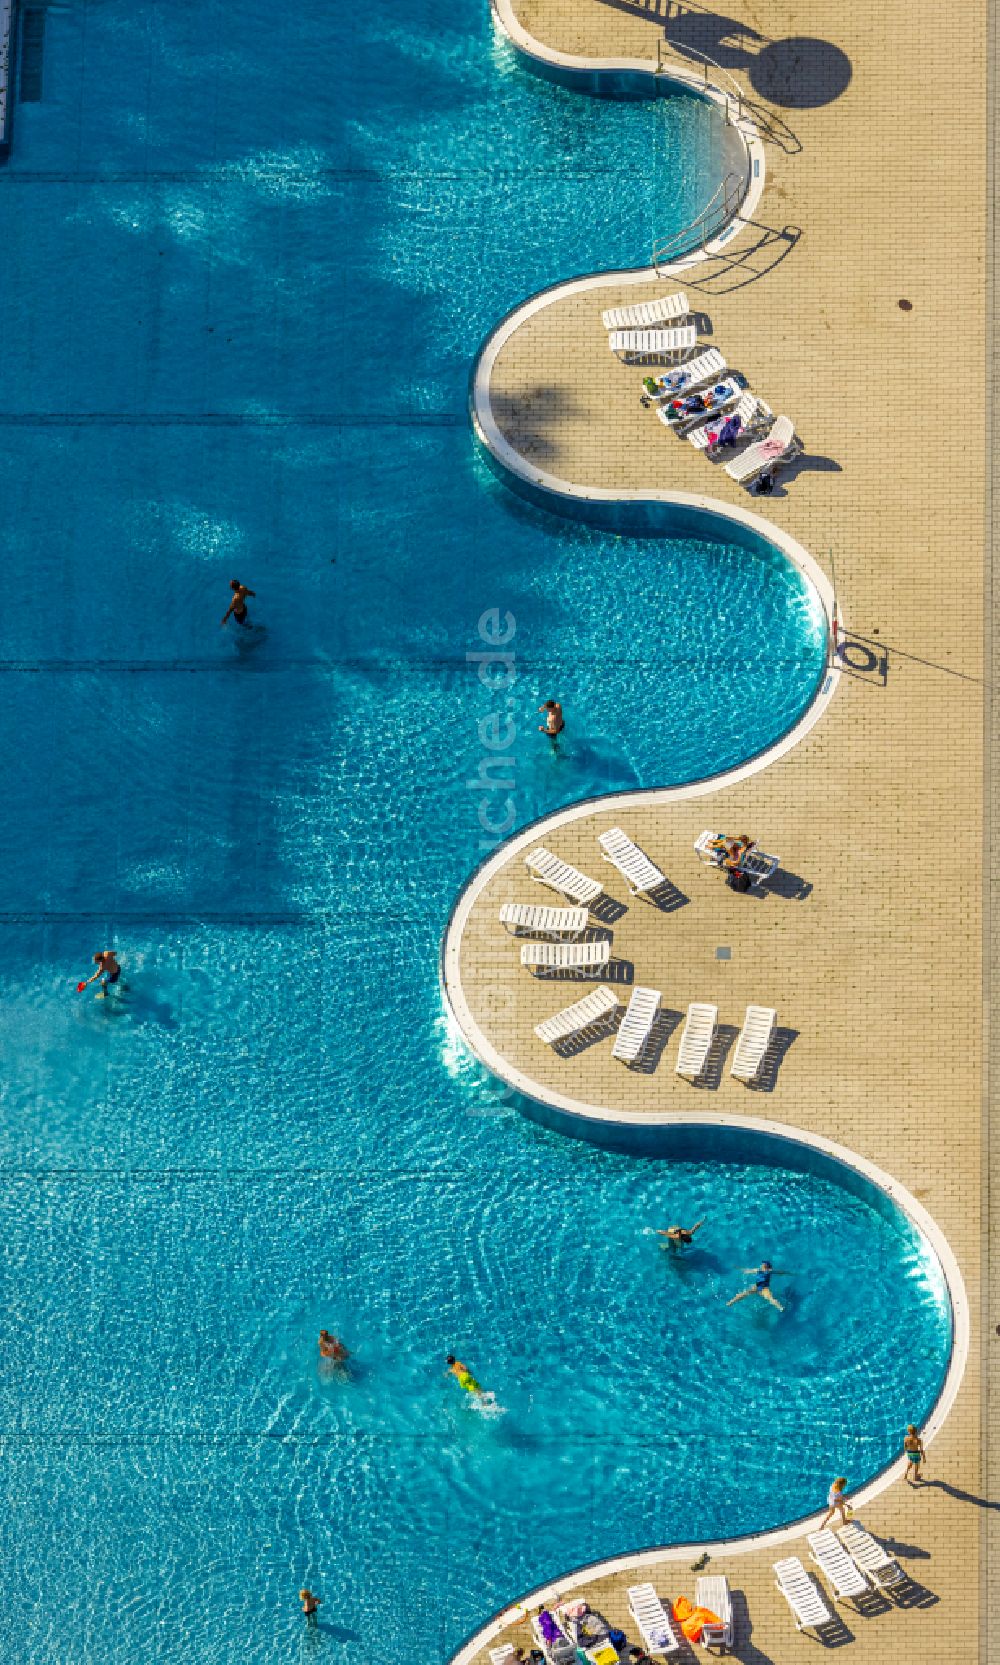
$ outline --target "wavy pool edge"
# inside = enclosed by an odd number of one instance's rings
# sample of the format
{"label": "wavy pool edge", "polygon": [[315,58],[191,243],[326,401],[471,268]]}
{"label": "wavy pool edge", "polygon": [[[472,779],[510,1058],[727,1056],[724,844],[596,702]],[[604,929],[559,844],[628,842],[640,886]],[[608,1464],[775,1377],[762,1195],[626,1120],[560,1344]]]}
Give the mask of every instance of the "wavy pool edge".
{"label": "wavy pool edge", "polygon": [[[669,1113],[653,1117],[618,1113],[615,1120],[643,1126],[685,1123],[693,1126],[720,1127],[758,1134],[818,1151],[858,1174],[884,1194],[908,1218],[935,1255],[942,1272],[951,1308],[952,1342],[944,1384],[922,1429],[925,1443],[930,1444],[941,1429],[957,1397],[968,1360],[970,1340],[970,1314],[967,1292],[958,1262],[937,1222],[907,1188],[853,1150],[804,1130],[761,1118],[736,1118],[719,1113]],[[602,1577],[668,1562],[685,1560],[706,1552],[714,1558],[775,1549],[805,1536],[821,1524],[826,1511],[821,1508],[811,1515],[769,1530],[726,1539],[665,1544],[583,1564],[532,1588],[497,1612],[448,1656],[447,1665],[466,1665],[501,1632],[525,1617],[528,1608],[560,1600]],[[904,1476],[907,1463],[902,1455],[851,1496],[855,1508],[861,1510]],[[587,1139],[591,1123],[575,1131]]]}
{"label": "wavy pool edge", "polygon": [[[569,295],[610,287],[650,282],[658,275],[652,266],[605,271],[554,282],[511,309],[490,331],[476,355],[470,378],[469,403],[473,432],[491,467],[513,491],[561,515],[569,502],[587,519],[587,504],[606,507],[627,504],[691,511],[705,519],[708,534],[720,529],[711,522],[740,526],[776,548],[802,573],[817,594],[827,622],[828,641],[843,633],[843,613],[830,580],[806,547],[771,521],[746,509],[703,494],[652,488],[611,490],[580,485],[530,464],[505,437],[493,414],[491,394],[492,371],[502,347],[528,318]],[[730,97],[678,68],[660,74],[651,60],[616,58],[588,59],[557,52],[535,38],[518,22],[510,0],[490,0],[494,21],[516,50],[525,57],[591,83],[601,71],[645,74],[658,83],[672,81],[729,110]],[[841,672],[835,653],[828,650],[828,667],[800,718],[773,744],[743,764],[697,783],[703,790],[721,790],[764,768],[793,748],[822,717],[839,684]],[[741,137],[747,156],[748,188],[739,210],[715,240],[664,270],[679,274],[714,254],[747,221],[760,199],[766,178],[764,147],[755,124],[745,118],[730,123]]]}

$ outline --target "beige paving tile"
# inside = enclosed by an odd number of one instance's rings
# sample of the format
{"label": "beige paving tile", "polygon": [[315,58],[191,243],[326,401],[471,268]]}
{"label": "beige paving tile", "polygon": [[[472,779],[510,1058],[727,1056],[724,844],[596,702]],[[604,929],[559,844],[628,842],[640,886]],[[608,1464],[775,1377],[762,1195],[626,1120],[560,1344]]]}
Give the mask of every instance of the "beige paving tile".
{"label": "beige paving tile", "polygon": [[[587,55],[656,55],[656,40],[719,13],[773,41],[805,37],[834,44],[852,63],[850,85],[829,104],[769,107],[768,183],[739,267],[715,263],[682,279],[714,342],[774,410],[791,415],[807,450],[784,495],[748,503],[799,539],[834,574],[847,627],[886,648],[886,685],[847,676],[823,722],[786,758],[750,780],[696,803],[596,813],[552,834],[551,846],[629,905],[613,932],[614,951],[678,1013],[694,998],[717,1001],[721,1020],[736,1026],[748,1000],[776,1006],[789,1043],[768,1091],[749,1091],[724,1073],[713,1088],[694,1089],[675,1076],[676,1034],[650,1074],[615,1066],[606,1043],[562,1059],[536,1041],[531,1028],[580,989],[528,976],[495,918],[502,899],[541,900],[518,858],[496,875],[475,907],[461,948],[462,979],[475,1016],[506,1058],[545,1088],[612,1106],[753,1114],[825,1133],[892,1172],[924,1202],[947,1235],[965,1276],[973,1311],[973,1350],[958,1401],[931,1452],[931,1477],[946,1483],[915,1495],[900,1483],[869,1509],[866,1523],[898,1544],[902,1560],[931,1596],[904,1610],[846,1622],[853,1636],[844,1658],[917,1662],[1000,1658],[1000,1578],[987,1578],[1000,1501],[1000,1460],[986,1461],[981,1431],[1000,1449],[999,1393],[980,1399],[981,1326],[999,1323],[982,1277],[988,1227],[989,1120],[984,1118],[984,994],[1000,942],[995,916],[984,914],[984,458],[986,314],[986,5],[794,3],[681,6],[670,0],[517,0],[519,18],[550,46]],[[606,348],[601,309],[661,291],[663,284],[565,298],[535,314],[503,349],[495,369],[495,411],[513,445],[557,475],[608,488],[663,486],[749,502],[721,471],[668,433],[639,402],[641,371],[620,366]],[[751,1665],[796,1665],[818,1649],[794,1630],[762,1552],[714,1563],[745,1593],[752,1631],[744,1623],[736,1653]],[[691,841],[707,825],[751,833],[803,882],[803,896],[738,897],[695,861]],[[630,900],[619,876],[600,864],[596,833],[621,823],[690,898],[672,914]],[[626,1574],[588,1592],[610,1619],[624,1622]],[[662,1594],[693,1593],[693,1577],[666,1560],[652,1576]],[[733,73],[753,98],[764,68],[749,57]],[[798,95],[819,92],[803,48]]]}

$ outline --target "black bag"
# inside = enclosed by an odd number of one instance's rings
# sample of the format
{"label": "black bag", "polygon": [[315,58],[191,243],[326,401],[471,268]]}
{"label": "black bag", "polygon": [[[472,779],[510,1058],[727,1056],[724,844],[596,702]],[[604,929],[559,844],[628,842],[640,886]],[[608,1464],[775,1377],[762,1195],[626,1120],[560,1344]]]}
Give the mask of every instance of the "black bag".
{"label": "black bag", "polygon": [[746,872],[730,870],[727,875],[727,884],[733,890],[744,894],[750,890],[752,881]]}

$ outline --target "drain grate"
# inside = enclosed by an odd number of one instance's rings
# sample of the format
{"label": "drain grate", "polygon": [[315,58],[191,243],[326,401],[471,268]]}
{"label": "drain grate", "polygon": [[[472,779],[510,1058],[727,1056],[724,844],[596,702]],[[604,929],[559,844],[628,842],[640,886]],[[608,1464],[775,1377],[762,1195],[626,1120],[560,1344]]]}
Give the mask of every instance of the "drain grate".
{"label": "drain grate", "polygon": [[18,92],[19,102],[37,102],[42,100],[45,23],[45,10],[37,6],[24,9],[22,18]]}
{"label": "drain grate", "polygon": [[730,946],[725,945],[716,947],[715,954],[716,959],[722,961],[729,961],[732,957],[732,950]]}

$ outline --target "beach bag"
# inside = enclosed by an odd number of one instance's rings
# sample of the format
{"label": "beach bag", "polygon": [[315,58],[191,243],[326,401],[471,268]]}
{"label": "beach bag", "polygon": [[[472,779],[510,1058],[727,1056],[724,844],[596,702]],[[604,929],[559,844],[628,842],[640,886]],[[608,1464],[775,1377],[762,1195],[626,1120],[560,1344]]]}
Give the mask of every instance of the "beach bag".
{"label": "beach bag", "polygon": [[744,894],[750,890],[752,880],[746,872],[730,870],[727,875],[727,884],[733,890]]}

